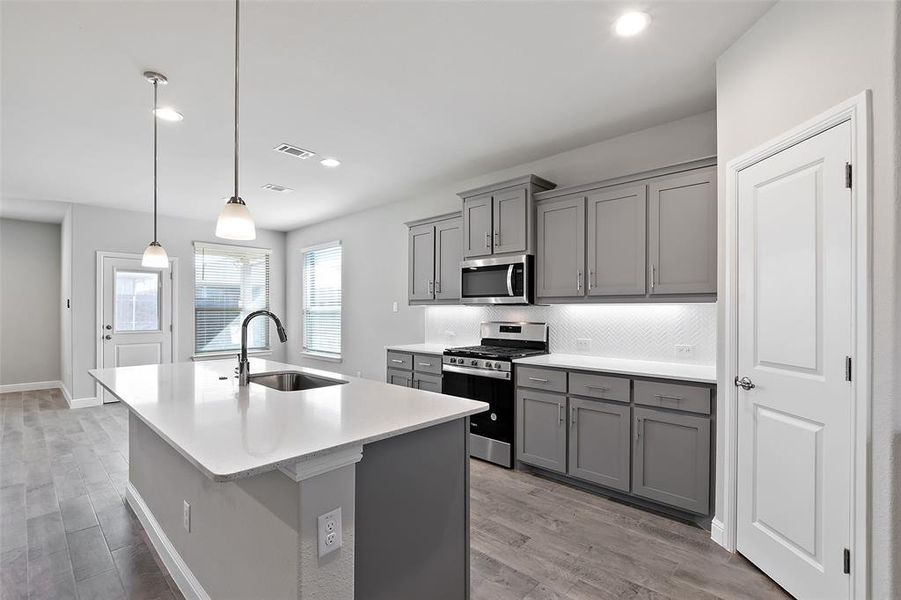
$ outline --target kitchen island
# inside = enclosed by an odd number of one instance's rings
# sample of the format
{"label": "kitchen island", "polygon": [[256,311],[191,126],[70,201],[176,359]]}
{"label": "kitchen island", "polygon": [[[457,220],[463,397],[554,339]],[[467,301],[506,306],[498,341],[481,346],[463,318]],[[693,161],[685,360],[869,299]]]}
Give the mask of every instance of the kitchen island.
{"label": "kitchen island", "polygon": [[93,370],[91,375],[129,408],[129,476],[127,499],[186,598],[468,598],[468,429],[468,417],[488,408],[484,403],[263,360],[251,359],[251,374],[290,370],[307,377],[325,378],[328,385],[302,391],[280,391],[255,382],[240,387],[234,375],[234,360],[210,361]]}

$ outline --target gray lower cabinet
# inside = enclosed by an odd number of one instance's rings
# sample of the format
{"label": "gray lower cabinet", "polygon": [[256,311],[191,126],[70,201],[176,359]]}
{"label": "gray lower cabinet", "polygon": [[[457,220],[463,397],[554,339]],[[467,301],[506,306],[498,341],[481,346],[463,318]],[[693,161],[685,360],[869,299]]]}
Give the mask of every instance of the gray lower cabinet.
{"label": "gray lower cabinet", "polygon": [[566,404],[565,396],[519,388],[516,393],[516,457],[520,461],[554,471],[566,473],[567,435],[565,422]]}
{"label": "gray lower cabinet", "polygon": [[717,209],[716,182],[716,168],[708,168],[680,175],[663,178],[649,183],[648,201],[649,263],[652,295],[673,294],[712,294],[716,292]]}
{"label": "gray lower cabinet", "polygon": [[535,294],[539,297],[568,297],[583,296],[583,277],[585,270],[585,200],[583,196],[540,204],[537,209],[537,245]]}
{"label": "gray lower cabinet", "polygon": [[416,372],[414,371],[412,387],[417,389],[439,393],[441,393],[442,383],[442,379],[441,375],[434,375]]}
{"label": "gray lower cabinet", "polygon": [[589,194],[587,198],[587,239],[588,276],[587,287],[589,296],[642,295],[646,294],[646,185],[632,185]]}
{"label": "gray lower cabinet", "polygon": [[462,220],[458,213],[407,223],[409,227],[408,262],[408,301],[415,304],[446,303],[460,300],[460,263],[462,259]]}
{"label": "gray lower cabinet", "polygon": [[386,379],[387,383],[397,385],[404,387],[411,387],[412,381],[412,374],[410,371],[406,371],[390,368],[387,371],[387,377]]}
{"label": "gray lower cabinet", "polygon": [[632,492],[636,495],[699,514],[707,514],[709,510],[710,474],[710,419],[706,417],[674,413],[668,411],[635,406],[634,411],[634,449],[632,467]]}
{"label": "gray lower cabinet", "polygon": [[392,350],[388,350],[386,358],[386,383],[440,393],[442,389],[442,355],[424,354],[417,354]]}
{"label": "gray lower cabinet", "polygon": [[630,406],[626,404],[569,397],[569,421],[570,427],[568,461],[568,475],[626,492],[630,491],[630,431],[631,427]]}

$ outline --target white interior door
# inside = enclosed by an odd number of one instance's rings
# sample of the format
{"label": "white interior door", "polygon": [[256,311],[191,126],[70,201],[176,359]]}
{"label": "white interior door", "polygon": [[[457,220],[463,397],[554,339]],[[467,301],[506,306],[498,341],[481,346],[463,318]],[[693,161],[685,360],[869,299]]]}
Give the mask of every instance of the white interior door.
{"label": "white interior door", "polygon": [[845,168],[851,154],[851,128],[848,121],[745,169],[739,174],[738,377],[748,377],[756,387],[738,390],[738,506],[737,549],[798,599],[849,598],[850,578],[844,572],[844,551],[850,544],[851,385],[846,379],[846,358],[852,355],[852,198],[845,182]]}
{"label": "white interior door", "polygon": [[[170,270],[165,270],[141,267],[141,258],[102,257],[101,331],[101,351],[100,364],[105,368],[172,362],[172,291]],[[102,390],[104,402],[116,401],[111,395]]]}

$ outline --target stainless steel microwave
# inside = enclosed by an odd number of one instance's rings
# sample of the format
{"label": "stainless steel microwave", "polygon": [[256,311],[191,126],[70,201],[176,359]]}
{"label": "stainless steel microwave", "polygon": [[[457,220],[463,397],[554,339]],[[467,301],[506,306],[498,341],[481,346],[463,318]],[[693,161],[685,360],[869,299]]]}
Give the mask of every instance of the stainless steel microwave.
{"label": "stainless steel microwave", "polygon": [[531,304],[533,297],[533,255],[517,255],[511,256],[468,260],[461,262],[461,300],[463,304]]}

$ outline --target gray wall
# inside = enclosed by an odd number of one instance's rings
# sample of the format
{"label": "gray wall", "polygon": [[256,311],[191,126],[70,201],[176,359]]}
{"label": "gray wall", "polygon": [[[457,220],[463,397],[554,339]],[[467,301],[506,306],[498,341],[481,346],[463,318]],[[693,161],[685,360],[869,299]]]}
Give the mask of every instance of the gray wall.
{"label": "gray wall", "polygon": [[61,278],[60,262],[61,252],[61,227],[57,224],[5,219],[0,219],[0,385],[60,380],[60,311],[59,307]]}
{"label": "gray wall", "polygon": [[[96,254],[98,250],[141,254],[152,236],[152,216],[147,213],[115,210],[84,205],[72,205],[72,277],[73,398],[95,397],[95,386],[87,371],[96,366],[96,344],[99,327],[96,321]],[[174,309],[178,314],[178,353],[174,361],[189,361],[193,353],[194,331],[193,304],[193,241],[225,242],[214,237],[215,222],[175,218],[161,216],[159,220],[159,239],[170,257],[179,257],[178,293],[177,304]],[[271,262],[270,303],[272,311],[292,322],[292,315],[285,315],[285,264],[284,259],[285,233],[257,229],[257,239],[242,245],[272,248]],[[285,350],[273,328],[271,335],[273,352],[270,359],[278,361],[284,360]]]}
{"label": "gray wall", "polygon": [[[901,28],[898,4],[886,2],[783,2],[773,7],[717,61],[718,148],[721,165],[860,92],[871,88],[873,96],[873,332],[872,465],[872,598],[901,597],[901,470],[897,459],[901,446],[901,372],[899,279],[899,174],[898,170],[899,126],[898,32]],[[724,201],[724,170],[720,171],[720,201]],[[721,338],[719,357],[724,356]],[[722,456],[721,439],[717,456]]]}
{"label": "gray wall", "polygon": [[[289,331],[288,361],[378,379],[384,376],[384,345],[391,343],[414,343],[424,341],[424,308],[407,306],[407,230],[403,222],[461,209],[461,203],[455,192],[524,174],[535,173],[562,186],[588,182],[631,173],[716,154],[716,116],[712,111],[698,115],[465,181],[451,183],[394,203],[289,232],[286,251]],[[337,239],[343,242],[343,363],[337,365],[301,356],[300,324],[302,289],[301,250],[305,247]],[[392,313],[392,302],[398,302],[399,312]]]}

